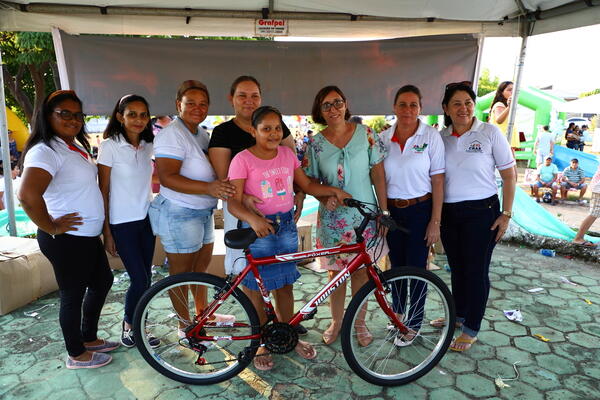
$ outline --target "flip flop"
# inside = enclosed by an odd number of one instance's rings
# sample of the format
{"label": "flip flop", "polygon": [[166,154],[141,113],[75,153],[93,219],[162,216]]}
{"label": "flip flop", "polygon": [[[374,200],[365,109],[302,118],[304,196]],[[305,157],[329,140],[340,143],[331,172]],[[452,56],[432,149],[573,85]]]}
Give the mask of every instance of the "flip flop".
{"label": "flip flop", "polygon": [[[255,368],[262,371],[267,371],[272,369],[274,365],[273,363],[272,356],[269,352],[259,354],[254,357],[253,362]],[[259,359],[266,359],[264,360],[270,359],[270,364],[269,366],[268,361],[266,361],[264,365],[258,364],[257,361]]]}
{"label": "flip flop", "polygon": [[[455,338],[451,344],[449,348],[454,351],[458,352],[462,352],[470,349],[471,347],[478,339],[479,338],[475,337],[471,339],[467,339],[459,336],[460,337]],[[456,345],[458,343],[464,343],[468,345],[464,348],[457,348]]]}
{"label": "flip flop", "polygon": [[580,243],[578,242],[572,242],[575,244],[579,246],[592,248],[596,248],[597,246],[597,245],[591,242],[586,240],[586,241]]}
{"label": "flip flop", "polygon": [[309,348],[312,348],[312,352],[313,353],[308,356],[303,355],[297,348],[295,349],[298,355],[303,358],[309,360],[315,359],[317,355],[317,352],[315,348],[307,342],[299,341],[299,345],[305,348],[303,349],[305,350]]}

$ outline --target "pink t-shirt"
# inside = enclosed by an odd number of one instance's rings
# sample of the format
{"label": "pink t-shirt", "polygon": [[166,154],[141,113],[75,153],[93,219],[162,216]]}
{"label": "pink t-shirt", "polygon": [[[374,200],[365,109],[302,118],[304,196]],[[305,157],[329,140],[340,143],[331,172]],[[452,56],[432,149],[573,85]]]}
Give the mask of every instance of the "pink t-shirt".
{"label": "pink t-shirt", "polygon": [[237,154],[231,162],[228,176],[230,180],[245,179],[244,193],[256,196],[264,202],[257,204],[257,209],[266,215],[290,211],[294,205],[293,179],[295,169],[300,167],[300,163],[293,151],[289,147],[279,146],[277,156],[270,160],[263,160],[253,155],[248,149]]}

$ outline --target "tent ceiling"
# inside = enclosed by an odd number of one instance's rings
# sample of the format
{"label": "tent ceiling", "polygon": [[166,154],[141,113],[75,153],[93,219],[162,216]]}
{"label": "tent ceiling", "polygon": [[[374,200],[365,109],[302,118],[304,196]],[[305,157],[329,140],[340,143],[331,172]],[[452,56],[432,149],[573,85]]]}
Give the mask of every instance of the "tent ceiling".
{"label": "tent ceiling", "polygon": [[595,95],[589,96],[572,101],[561,104],[558,108],[558,110],[563,112],[578,113],[598,113],[600,110],[600,93]]}
{"label": "tent ceiling", "polygon": [[598,23],[600,16],[600,0],[381,0],[374,2],[343,0],[306,0],[302,1],[278,0],[223,0],[218,2],[207,0],[193,1],[149,1],[127,0],[107,1],[72,0],[28,1],[0,1],[0,30],[49,31],[54,25],[71,34],[88,33],[239,36],[254,34],[254,19],[262,16],[262,10],[271,8],[270,17],[290,19],[290,36],[327,37],[381,38],[466,33],[483,33],[487,36],[515,36],[519,34],[518,23],[526,14],[528,19],[538,19],[533,33],[542,33]]}

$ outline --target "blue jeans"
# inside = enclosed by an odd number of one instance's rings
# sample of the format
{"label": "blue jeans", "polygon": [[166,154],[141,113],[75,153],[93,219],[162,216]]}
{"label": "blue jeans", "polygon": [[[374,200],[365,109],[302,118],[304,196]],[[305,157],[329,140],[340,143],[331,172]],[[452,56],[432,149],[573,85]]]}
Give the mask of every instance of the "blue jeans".
{"label": "blue jeans", "polygon": [[[407,266],[426,269],[429,249],[424,238],[427,226],[431,218],[432,208],[432,201],[428,200],[405,208],[389,207],[391,215],[398,225],[408,230],[408,233],[397,230],[388,232],[387,239],[389,250],[389,256],[392,269]],[[427,291],[427,285],[421,281],[410,280],[408,289],[406,282],[396,283],[392,289],[393,308],[396,313],[404,315],[407,326],[415,331],[419,331],[424,315],[425,296]],[[407,308],[407,295],[409,291],[410,307]]]}
{"label": "blue jeans", "polygon": [[470,336],[477,336],[479,331],[486,307],[490,289],[489,268],[493,250],[496,244],[495,238],[498,230],[489,230],[500,214],[499,196],[495,195],[485,199],[459,202],[455,203],[444,203],[442,212],[441,231],[441,237],[447,256],[451,272],[452,291],[456,306],[457,322],[463,322],[462,331]]}
{"label": "blue jeans", "polygon": [[[256,258],[296,252],[298,251],[298,237],[297,228],[293,216],[293,209],[287,212],[269,215],[266,215],[266,218],[279,224],[279,228],[275,234],[271,234],[263,238],[257,239],[249,248],[253,257]],[[267,290],[275,290],[294,283],[300,276],[295,262],[286,262],[259,266],[258,269]],[[244,279],[242,283],[251,290],[259,290],[258,286],[252,273],[249,273]],[[245,221],[241,224],[245,228],[250,226]]]}
{"label": "blue jeans", "polygon": [[115,242],[117,251],[130,277],[130,285],[125,296],[124,319],[128,324],[132,324],[133,315],[138,302],[145,291],[150,287],[151,281],[151,268],[155,244],[155,240],[148,217],[142,220],[110,225],[111,232]]}
{"label": "blue jeans", "polygon": [[154,234],[160,237],[161,242],[166,252],[175,254],[182,253],[194,253],[200,249],[204,244],[214,243],[214,232],[213,209],[193,209],[177,205],[167,199],[159,194],[151,203],[148,213]]}

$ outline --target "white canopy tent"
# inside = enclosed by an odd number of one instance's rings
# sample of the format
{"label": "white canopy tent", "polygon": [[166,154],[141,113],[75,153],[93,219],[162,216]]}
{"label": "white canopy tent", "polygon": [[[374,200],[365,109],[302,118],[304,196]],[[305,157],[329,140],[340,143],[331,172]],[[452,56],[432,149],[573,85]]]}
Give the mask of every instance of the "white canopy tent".
{"label": "white canopy tent", "polygon": [[[171,0],[142,1],[138,0],[119,0],[110,2],[85,0],[53,0],[32,2],[24,0],[0,1],[0,31],[53,31],[58,38],[58,28],[70,34],[187,35],[212,36],[253,36],[256,18],[281,18],[289,20],[289,36],[328,38],[376,39],[447,34],[475,34],[481,38],[495,36],[521,36],[523,39],[514,96],[516,100],[528,36],[596,24],[600,21],[600,0],[380,0],[369,2],[353,0],[222,0],[218,2],[207,0],[194,1],[191,9],[189,1]],[[8,159],[8,141],[3,90],[0,94],[0,134],[4,159]],[[16,235],[10,180],[6,184],[11,235]],[[56,48],[61,77],[65,73],[63,55],[58,42]],[[511,109],[508,132],[512,132],[517,101],[513,101]],[[5,175],[9,176],[9,163],[4,162]],[[479,72],[477,67],[472,81],[476,82]]]}
{"label": "white canopy tent", "polygon": [[572,101],[563,103],[558,107],[558,111],[564,112],[575,113],[600,113],[600,94],[584,97],[577,100]]}

